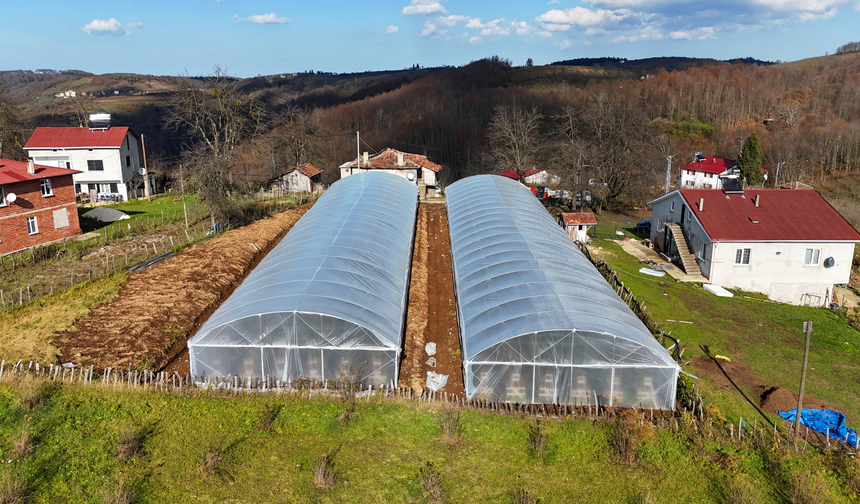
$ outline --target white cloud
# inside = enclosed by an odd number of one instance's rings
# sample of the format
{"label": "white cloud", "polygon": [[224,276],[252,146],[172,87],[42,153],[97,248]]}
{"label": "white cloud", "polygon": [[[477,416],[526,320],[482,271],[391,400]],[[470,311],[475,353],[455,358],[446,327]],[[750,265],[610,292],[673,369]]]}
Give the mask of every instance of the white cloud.
{"label": "white cloud", "polygon": [[627,42],[635,42],[645,40],[661,40],[665,38],[664,34],[657,28],[652,26],[648,26],[635,35],[629,36],[620,36],[612,40],[616,43]]}
{"label": "white cloud", "polygon": [[429,36],[442,37],[447,34],[448,30],[439,28],[436,24],[430,21],[426,21],[423,29],[420,36]]}
{"label": "white cloud", "polygon": [[469,43],[475,45],[479,45],[483,44],[483,40],[481,37],[477,36],[473,36],[469,39]]}
{"label": "white cloud", "polygon": [[429,15],[439,13],[447,13],[446,9],[438,1],[432,0],[412,0],[411,4],[405,7],[400,12],[405,15]]}
{"label": "white cloud", "polygon": [[568,48],[574,45],[570,40],[564,39],[566,40],[562,41],[559,45],[559,48],[563,50]]}
{"label": "white cloud", "polygon": [[561,3],[560,0],[550,0],[548,3],[548,5],[559,4]]}
{"label": "white cloud", "polygon": [[837,13],[837,8],[832,8],[828,10],[821,13],[807,12],[803,12],[798,14],[799,18],[802,22],[814,21],[824,19],[833,18]]}
{"label": "white cloud", "polygon": [[569,29],[574,26],[585,27],[592,27],[612,25],[616,24],[628,18],[636,17],[632,11],[625,9],[611,10],[603,9],[591,10],[577,5],[576,7],[564,10],[553,9],[537,17],[536,20],[544,24],[545,28],[551,31],[564,31]]}
{"label": "white cloud", "polygon": [[702,40],[711,38],[715,38],[715,32],[714,27],[702,27],[691,30],[682,30],[670,32],[670,37],[673,39]]}
{"label": "white cloud", "polygon": [[120,36],[131,35],[133,29],[143,25],[140,23],[128,23],[125,25],[119,22],[114,17],[106,20],[95,19],[80,29],[90,35],[107,35]]}
{"label": "white cloud", "polygon": [[241,18],[235,15],[233,19],[237,22],[249,22],[257,24],[286,24],[291,21],[285,17],[278,17],[273,11],[272,13],[257,15],[253,15],[246,18]]}
{"label": "white cloud", "polygon": [[397,33],[399,32],[399,28],[397,26],[393,25],[389,25],[387,28],[386,33]]}
{"label": "white cloud", "polygon": [[443,17],[441,16],[437,18],[437,22],[445,26],[452,27],[457,26],[458,24],[470,22],[472,18],[467,16],[455,15],[451,15]]}

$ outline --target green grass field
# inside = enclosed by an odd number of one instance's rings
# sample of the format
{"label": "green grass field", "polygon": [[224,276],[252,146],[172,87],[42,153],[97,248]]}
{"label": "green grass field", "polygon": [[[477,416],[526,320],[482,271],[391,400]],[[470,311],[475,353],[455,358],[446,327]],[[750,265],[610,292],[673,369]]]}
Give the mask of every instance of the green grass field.
{"label": "green grass field", "polygon": [[[745,364],[762,379],[761,385],[778,386],[796,393],[799,387],[804,339],[802,327],[804,321],[813,320],[813,326],[806,389],[806,393],[824,401],[833,408],[847,414],[849,426],[860,426],[860,335],[839,313],[824,309],[794,306],[770,302],[761,295],[737,292],[734,298],[721,298],[708,293],[700,285],[679,283],[668,276],[656,278],[639,274],[638,269],[642,266],[635,258],[624,252],[616,242],[603,240],[596,243],[606,252],[601,257],[610,264],[638,300],[644,301],[654,320],[681,340],[685,360],[706,356],[702,347],[707,346],[711,353],[727,356],[734,362]],[[753,419],[758,413],[736,390],[714,387],[708,379],[702,379],[702,385],[708,396],[726,415]],[[749,398],[758,398],[753,390],[744,390]],[[695,369],[688,365],[685,370],[695,375]]]}
{"label": "green grass field", "polygon": [[[409,503],[424,502],[418,470],[432,462],[446,502],[482,503],[513,502],[509,494],[523,488],[543,503],[694,502],[726,502],[725,493],[731,490],[759,503],[786,502],[785,493],[815,490],[821,502],[847,502],[860,481],[856,468],[839,456],[815,452],[772,451],[767,444],[734,443],[718,435],[712,438],[686,429],[639,427],[616,431],[615,421],[588,419],[549,420],[544,422],[545,449],[536,451],[530,448],[528,426],[534,420],[468,411],[461,416],[462,437],[457,447],[441,440],[439,405],[414,405],[391,400],[359,401],[353,420],[344,426],[336,420],[347,406],[335,399],[266,395],[215,397],[199,393],[190,396],[66,385],[37,389],[28,379],[10,382],[8,376],[0,386],[0,448],[5,456],[0,472],[0,489],[27,493],[34,502],[111,502],[119,487],[137,502],[302,502]],[[329,489],[315,487],[313,468],[323,453],[332,454],[335,484]],[[620,455],[617,432],[629,432],[633,449],[628,460]],[[140,447],[128,454],[128,432],[139,432]],[[21,449],[23,429],[27,431],[31,449]]]}
{"label": "green grass field", "polygon": [[[150,228],[163,224],[184,221],[183,201],[180,195],[163,195],[155,197],[151,200],[138,199],[107,205],[107,207],[116,209],[128,214],[132,219],[109,224],[98,222],[83,218],[80,220],[83,233],[101,229],[107,226],[117,226],[123,224],[148,223]],[[188,212],[189,221],[193,222],[201,215],[208,212],[198,203],[198,197],[194,195],[186,195],[186,205]],[[91,207],[78,207],[79,216],[92,209]]]}

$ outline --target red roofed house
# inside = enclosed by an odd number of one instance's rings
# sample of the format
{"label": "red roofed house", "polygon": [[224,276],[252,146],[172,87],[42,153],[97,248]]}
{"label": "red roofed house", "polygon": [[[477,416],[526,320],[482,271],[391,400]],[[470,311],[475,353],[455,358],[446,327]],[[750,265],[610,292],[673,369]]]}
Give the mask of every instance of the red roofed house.
{"label": "red roofed house", "polygon": [[271,180],[272,190],[277,190],[285,192],[310,192],[319,191],[323,188],[320,184],[322,171],[310,163],[306,163],[302,165],[292,169],[281,175]]}
{"label": "red roofed house", "polygon": [[559,224],[565,229],[572,240],[584,243],[590,243],[590,238],[587,234],[589,227],[597,224],[594,214],[589,212],[584,212],[580,213],[559,213]]}
{"label": "red roofed house", "polygon": [[695,160],[682,168],[679,187],[683,189],[688,189],[692,188],[701,189],[722,189],[722,182],[720,179],[720,175],[728,172],[737,166],[735,161],[723,158],[703,157],[700,153],[696,153]]}
{"label": "red roofed house", "polygon": [[[133,177],[139,176],[140,162],[137,136],[127,127],[111,127],[101,128],[79,127],[38,127],[24,147],[30,157],[36,164],[78,170],[74,177],[75,191],[100,196],[122,196],[122,200],[128,200]],[[154,189],[154,178],[151,178],[152,185]]]}
{"label": "red roofed house", "polygon": [[34,165],[32,161],[24,162],[0,159],[0,255],[32,247],[81,233],[73,184],[73,176],[77,171],[62,168]]}
{"label": "red roofed house", "polygon": [[436,197],[437,175],[442,167],[422,155],[407,153],[389,148],[371,157],[366,151],[360,158],[345,163],[340,166],[341,178],[357,173],[371,170],[388,172],[401,176],[418,185],[420,198]]}
{"label": "red roofed house", "polygon": [[770,190],[760,189],[742,190],[738,187],[730,190],[684,189],[674,191],[652,201],[651,238],[656,247],[670,257],[680,256],[687,272],[698,267],[712,285],[764,293],[774,300],[799,305],[828,306],[833,296],[834,284],[848,284],[855,244],[860,242],[860,234],[828,203],[814,190]]}

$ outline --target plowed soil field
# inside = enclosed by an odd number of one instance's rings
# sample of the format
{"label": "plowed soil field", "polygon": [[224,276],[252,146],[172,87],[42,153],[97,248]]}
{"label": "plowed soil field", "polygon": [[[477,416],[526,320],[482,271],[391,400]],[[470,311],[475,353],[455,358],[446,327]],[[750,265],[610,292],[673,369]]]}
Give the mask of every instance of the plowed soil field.
{"label": "plowed soil field", "polygon": [[[426,388],[427,371],[448,375],[447,384],[440,391],[460,396],[464,394],[461,354],[457,321],[446,208],[444,204],[422,202],[419,209],[413,259],[403,360],[400,375],[400,385],[410,387],[417,391]],[[431,357],[424,351],[427,342],[436,342],[435,367],[426,363]]]}
{"label": "plowed soil field", "polygon": [[[61,362],[73,362],[85,366],[94,365],[97,369],[112,368],[145,368],[159,371],[186,349],[187,340],[211,314],[220,303],[227,298],[266,253],[270,251],[312,205],[304,205],[261,220],[245,227],[229,231],[220,236],[180,251],[175,257],[132,276],[125,283],[116,299],[91,311],[87,316],[75,323],[75,330],[55,335],[54,345],[61,349]],[[187,365],[177,371],[188,372]]]}

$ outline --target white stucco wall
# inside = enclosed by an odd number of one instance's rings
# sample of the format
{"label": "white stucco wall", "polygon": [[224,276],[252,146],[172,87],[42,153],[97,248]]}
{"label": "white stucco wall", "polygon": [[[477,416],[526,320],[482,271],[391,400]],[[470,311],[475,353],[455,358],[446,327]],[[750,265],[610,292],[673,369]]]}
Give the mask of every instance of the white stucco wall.
{"label": "white stucco wall", "polygon": [[342,167],[340,169],[341,174],[340,178],[344,178],[350,175],[368,171],[391,173],[402,177],[408,180],[408,174],[412,173],[413,179],[411,182],[417,185],[420,183],[430,188],[435,188],[436,184],[436,172],[421,167],[421,179],[418,178],[418,168],[390,169],[379,169],[373,168],[369,169],[363,168],[359,169]]}
{"label": "white stucco wall", "polygon": [[[846,284],[849,280],[854,248],[854,243],[830,242],[719,242],[714,245],[713,262],[714,266],[710,280],[712,284],[767,294],[770,299],[793,304],[827,305],[827,296],[832,294],[834,284]],[[806,249],[820,249],[819,265],[814,266],[804,266]],[[749,265],[735,265],[736,252],[741,248],[750,248]],[[834,265],[829,268],[824,266],[825,260],[830,257],[834,258]]]}
{"label": "white stucco wall", "polygon": [[706,173],[694,170],[692,175],[688,174],[688,169],[682,169],[681,173],[680,188],[685,189],[722,189],[722,183],[717,174]]}
{"label": "white stucco wall", "polygon": [[273,185],[283,191],[290,192],[294,191],[299,192],[311,192],[311,179],[297,169],[284,175]]}

